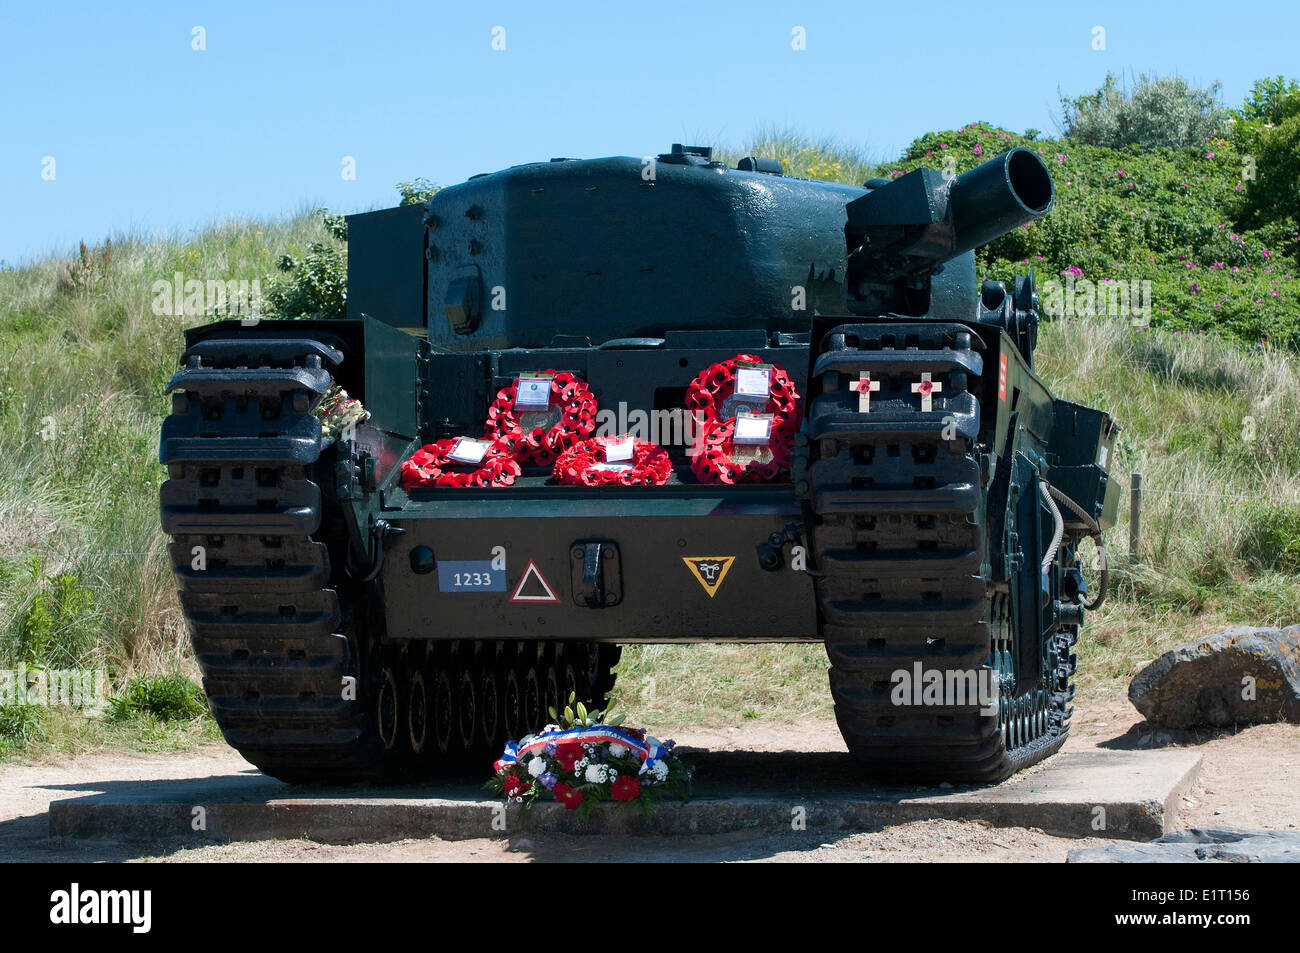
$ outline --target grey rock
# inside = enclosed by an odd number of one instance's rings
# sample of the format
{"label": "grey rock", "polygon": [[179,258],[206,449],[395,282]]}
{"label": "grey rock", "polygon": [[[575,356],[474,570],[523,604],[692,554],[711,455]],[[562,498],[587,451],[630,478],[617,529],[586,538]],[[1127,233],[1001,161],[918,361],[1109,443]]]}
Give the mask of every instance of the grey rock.
{"label": "grey rock", "polygon": [[1067,854],[1067,863],[1300,863],[1300,831],[1244,830],[1229,828],[1201,829],[1194,828],[1169,833],[1149,842],[1122,842],[1104,847],[1073,850]]}
{"label": "grey rock", "polygon": [[[1149,664],[1132,679],[1128,698],[1152,726],[1182,730],[1200,727],[1224,728],[1239,725],[1280,721],[1300,723],[1300,624],[1286,629],[1239,627],[1176,646]],[[1244,698],[1248,678],[1253,680],[1254,698]]]}

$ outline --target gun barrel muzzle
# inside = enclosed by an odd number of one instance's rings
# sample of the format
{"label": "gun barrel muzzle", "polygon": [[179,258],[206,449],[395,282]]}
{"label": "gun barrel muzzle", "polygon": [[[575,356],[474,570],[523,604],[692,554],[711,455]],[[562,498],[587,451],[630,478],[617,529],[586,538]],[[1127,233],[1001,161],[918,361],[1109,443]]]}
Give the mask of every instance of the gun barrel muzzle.
{"label": "gun barrel muzzle", "polygon": [[949,208],[955,240],[954,256],[976,248],[1048,212],[1054,203],[1054,186],[1046,166],[1036,154],[1026,148],[1014,148],[957,177],[952,183],[949,193]]}

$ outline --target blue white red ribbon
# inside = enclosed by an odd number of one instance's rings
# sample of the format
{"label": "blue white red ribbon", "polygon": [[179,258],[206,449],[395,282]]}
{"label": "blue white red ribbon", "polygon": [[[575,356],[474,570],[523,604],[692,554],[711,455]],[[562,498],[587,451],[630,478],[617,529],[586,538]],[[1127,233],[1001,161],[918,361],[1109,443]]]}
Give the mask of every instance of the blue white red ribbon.
{"label": "blue white red ribbon", "polygon": [[507,742],[502,757],[494,763],[495,770],[500,773],[516,763],[542,751],[548,744],[618,744],[627,748],[643,762],[658,755],[659,745],[651,745],[616,727],[597,725],[586,728],[577,728],[543,733],[526,737],[522,746],[514,742]]}

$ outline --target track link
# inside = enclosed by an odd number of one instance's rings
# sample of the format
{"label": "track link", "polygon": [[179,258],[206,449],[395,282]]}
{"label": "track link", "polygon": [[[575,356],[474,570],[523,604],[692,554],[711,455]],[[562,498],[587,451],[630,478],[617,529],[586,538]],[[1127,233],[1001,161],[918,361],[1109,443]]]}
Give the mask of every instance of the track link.
{"label": "track link", "polygon": [[[811,540],[817,573],[816,587],[838,723],[851,753],[875,775],[890,780],[995,781],[1050,754],[1063,743],[1068,722],[1068,674],[1059,686],[1059,673],[1070,667],[1067,636],[1050,644],[1046,688],[1017,699],[1006,694],[1015,677],[1006,599],[988,586],[983,483],[975,450],[980,424],[976,387],[983,368],[980,339],[959,323],[843,325],[828,333],[814,365],[808,428],[808,493],[814,517]],[[916,703],[916,697],[897,688],[899,671],[914,677],[916,662],[924,672],[998,681],[1000,700],[995,710],[967,691],[964,704]],[[872,393],[870,413],[858,413],[858,394],[848,388],[865,370],[881,389]],[[925,372],[938,384],[929,413],[910,387]]]}

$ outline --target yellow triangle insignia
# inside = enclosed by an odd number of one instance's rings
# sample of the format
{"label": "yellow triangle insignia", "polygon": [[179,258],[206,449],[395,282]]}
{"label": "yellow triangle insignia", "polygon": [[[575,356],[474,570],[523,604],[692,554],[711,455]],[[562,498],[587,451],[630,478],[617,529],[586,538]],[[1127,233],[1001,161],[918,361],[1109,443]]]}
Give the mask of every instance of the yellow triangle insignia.
{"label": "yellow triangle insignia", "polygon": [[699,557],[681,557],[687,567],[711,599],[720,587],[736,557],[732,556],[703,556]]}

